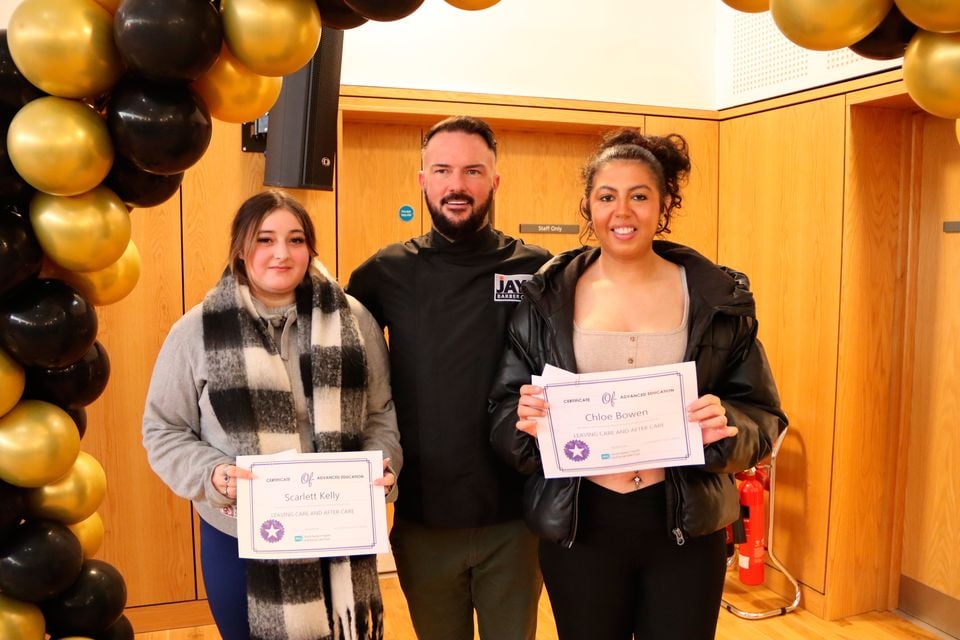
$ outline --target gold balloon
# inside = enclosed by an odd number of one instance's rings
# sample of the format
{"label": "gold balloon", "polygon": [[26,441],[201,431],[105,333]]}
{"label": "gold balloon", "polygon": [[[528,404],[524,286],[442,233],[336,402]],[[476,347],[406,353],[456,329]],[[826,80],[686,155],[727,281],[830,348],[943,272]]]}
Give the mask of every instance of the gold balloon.
{"label": "gold balloon", "polygon": [[62,196],[78,195],[92,189],[103,181],[109,172],[114,158],[114,150],[106,124],[93,108],[82,102],[56,97],[43,97],[32,101],[19,110],[9,125],[7,144],[10,160],[19,175],[39,191]]}
{"label": "gold balloon", "polygon": [[87,272],[76,272],[54,267],[51,275],[68,283],[80,292],[83,297],[93,304],[100,306],[112,304],[123,299],[136,287],[141,271],[141,260],[139,252],[134,242],[130,240],[126,249],[118,260],[104,269]]}
{"label": "gold balloon", "polygon": [[959,144],[960,142],[960,120],[957,120],[955,124],[955,134]]}
{"label": "gold balloon", "polygon": [[72,271],[84,272],[104,269],[117,261],[128,247],[131,234],[131,223],[127,208],[116,194],[107,187],[99,186],[92,190],[80,195],[69,197],[55,196],[44,193],[36,193],[30,204],[30,220],[39,243],[47,256],[60,267]]}
{"label": "gold balloon", "polygon": [[893,0],[845,0],[841,2],[834,0],[770,0],[770,12],[777,27],[790,40],[801,47],[814,50],[831,50],[844,48],[857,42],[872,32],[883,20],[893,5]]}
{"label": "gold balloon", "polygon": [[45,640],[45,620],[39,607],[31,603],[16,600],[0,594],[0,638],[7,640]]}
{"label": "gold balloon", "polygon": [[941,34],[920,30],[914,35],[904,54],[903,73],[904,82],[909,95],[922,109],[934,115],[949,119],[960,119],[960,34]]}
{"label": "gold balloon", "polygon": [[106,489],[106,475],[100,463],[90,454],[80,450],[71,469],[64,475],[53,482],[26,492],[27,513],[35,517],[55,520],[68,524],[81,522],[92,515],[104,500]]}
{"label": "gold balloon", "polygon": [[7,36],[10,53],[17,68],[29,82],[51,95],[69,98],[95,97],[103,93],[115,84],[122,72],[122,63],[113,38],[113,18],[109,12],[93,0],[23,0],[10,17]]}
{"label": "gold balloon", "polygon": [[757,13],[769,10],[771,0],[723,0],[724,3],[736,10],[749,13]]}
{"label": "gold balloon", "polygon": [[99,513],[95,512],[82,521],[67,526],[80,542],[84,559],[92,559],[101,546],[103,541],[105,531],[102,519]]}
{"label": "gold balloon", "polygon": [[36,400],[23,400],[0,419],[0,478],[10,484],[27,488],[40,487],[56,480],[69,471],[76,461],[80,447],[80,437],[76,425],[67,413],[53,404]]}
{"label": "gold balloon", "polygon": [[254,73],[241,64],[224,45],[217,61],[207,72],[192,84],[193,89],[203,98],[212,116],[222,121],[240,123],[252,121],[260,117],[273,106],[280,94],[283,77],[265,76]]}
{"label": "gold balloon", "polygon": [[225,41],[231,52],[240,62],[254,73],[265,76],[281,76],[293,73],[310,61],[316,51],[319,44],[321,29],[320,13],[315,0],[222,0],[221,13]]}
{"label": "gold balloon", "polygon": [[10,356],[4,350],[0,349],[0,417],[11,410],[19,401],[25,387],[25,373],[22,367]]}
{"label": "gold balloon", "polygon": [[960,4],[954,0],[896,0],[896,4],[905,18],[922,29],[928,31],[947,33],[960,31]]}
{"label": "gold balloon", "polygon": [[490,7],[498,3],[501,0],[446,0],[448,4],[460,9],[469,10],[482,10]]}

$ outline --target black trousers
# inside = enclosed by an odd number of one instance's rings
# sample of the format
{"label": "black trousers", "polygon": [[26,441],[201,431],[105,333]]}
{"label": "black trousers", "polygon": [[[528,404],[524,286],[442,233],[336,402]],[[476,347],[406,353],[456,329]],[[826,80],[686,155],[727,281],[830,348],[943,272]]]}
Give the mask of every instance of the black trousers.
{"label": "black trousers", "polygon": [[542,572],[555,617],[560,640],[709,640],[715,637],[726,569],[725,534],[723,530],[703,537],[689,538],[679,547],[667,530],[665,492],[663,482],[625,495],[610,491],[584,479],[581,484],[578,532],[574,545],[569,549],[550,542],[540,541],[539,552]]}

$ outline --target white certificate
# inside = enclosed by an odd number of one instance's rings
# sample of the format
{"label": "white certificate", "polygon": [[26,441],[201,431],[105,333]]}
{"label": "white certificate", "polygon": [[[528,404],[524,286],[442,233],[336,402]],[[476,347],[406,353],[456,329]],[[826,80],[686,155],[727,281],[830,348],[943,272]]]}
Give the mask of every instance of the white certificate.
{"label": "white certificate", "polygon": [[600,475],[655,468],[702,464],[705,460],[700,426],[687,420],[687,406],[698,397],[695,362],[685,362],[679,364],[577,375],[551,366],[544,370],[544,376],[534,376],[532,383],[544,387],[544,398],[550,406],[547,417],[538,420],[537,436],[545,476],[549,478]]}
{"label": "white certificate", "polygon": [[309,558],[355,555],[369,555],[386,552],[388,545],[384,488],[371,483],[383,475],[382,451],[347,452],[244,456],[237,457],[237,465],[252,470],[254,480],[237,482],[237,509],[239,554],[243,558],[272,559]]}

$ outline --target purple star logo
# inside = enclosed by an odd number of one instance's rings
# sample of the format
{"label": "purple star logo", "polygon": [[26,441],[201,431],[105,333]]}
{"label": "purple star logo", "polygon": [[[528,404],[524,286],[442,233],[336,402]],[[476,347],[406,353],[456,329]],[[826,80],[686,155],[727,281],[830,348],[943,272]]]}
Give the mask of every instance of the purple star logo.
{"label": "purple star logo", "polygon": [[262,523],[260,529],[260,533],[264,540],[268,542],[278,542],[284,537],[284,527],[280,522],[274,519],[269,519]]}
{"label": "purple star logo", "polygon": [[574,439],[568,442],[564,446],[564,453],[571,461],[582,461],[588,458],[590,451],[589,446],[581,440]]}

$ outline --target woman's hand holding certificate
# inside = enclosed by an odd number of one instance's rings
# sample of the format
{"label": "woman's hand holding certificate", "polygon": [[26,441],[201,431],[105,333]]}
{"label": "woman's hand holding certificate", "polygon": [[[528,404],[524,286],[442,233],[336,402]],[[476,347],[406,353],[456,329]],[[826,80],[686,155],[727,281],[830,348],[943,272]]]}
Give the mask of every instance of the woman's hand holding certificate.
{"label": "woman's hand holding certificate", "polygon": [[[543,399],[549,407],[549,411],[541,411],[542,404],[529,401],[520,403],[518,429],[537,435],[545,477],[572,477],[676,466],[703,464],[703,441],[700,425],[689,418],[688,409],[703,412],[704,419],[715,419],[717,411],[713,403],[692,404],[697,398],[696,370],[693,361],[679,364],[587,374],[575,374],[547,366],[542,376],[534,376],[532,384],[543,388]],[[725,418],[716,426],[727,430]]]}

